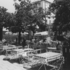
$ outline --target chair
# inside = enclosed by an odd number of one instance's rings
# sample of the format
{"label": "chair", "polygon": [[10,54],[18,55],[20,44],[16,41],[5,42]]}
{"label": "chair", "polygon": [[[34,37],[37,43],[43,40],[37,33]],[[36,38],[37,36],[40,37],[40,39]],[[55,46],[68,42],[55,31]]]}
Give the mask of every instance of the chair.
{"label": "chair", "polygon": [[[44,66],[45,70],[47,70],[47,67],[46,66],[49,66],[50,67],[50,70],[60,70],[60,69],[64,62],[64,59],[63,56],[60,55],[59,56],[56,56],[56,55],[52,57],[47,57],[46,59],[44,56],[41,56],[40,55],[38,56],[38,55],[34,56],[34,58],[29,59],[29,62],[26,63],[24,64],[28,64],[27,66],[22,65],[25,67],[28,68],[28,65],[29,65],[29,68],[33,68],[39,65],[40,66],[38,70],[40,70]],[[41,55],[47,54],[45,53]],[[50,53],[50,52],[49,52]],[[52,53],[52,52],[51,53]],[[49,55],[49,54],[48,54]],[[46,56],[46,55],[45,55]],[[60,63],[59,62],[60,62]],[[58,64],[59,63],[59,64]]]}

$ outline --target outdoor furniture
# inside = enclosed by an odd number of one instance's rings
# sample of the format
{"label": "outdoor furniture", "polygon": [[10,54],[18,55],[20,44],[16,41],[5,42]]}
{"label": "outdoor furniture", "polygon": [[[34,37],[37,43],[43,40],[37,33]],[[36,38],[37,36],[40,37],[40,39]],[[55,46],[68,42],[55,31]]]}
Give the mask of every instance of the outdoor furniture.
{"label": "outdoor furniture", "polygon": [[[6,55],[5,59],[13,60],[16,59],[20,58],[20,54],[19,53],[23,52],[23,49],[15,49],[11,50],[13,49],[9,49],[6,51]],[[7,53],[10,52],[10,54]]]}
{"label": "outdoor furniture", "polygon": [[[51,68],[51,70],[55,69],[56,70],[60,70],[61,67],[64,61],[62,54],[58,53],[51,52],[47,52],[45,53],[37,54],[35,57],[31,58],[31,60],[30,59],[29,57],[29,61],[30,60],[28,63],[23,63],[23,67],[27,68],[30,69],[28,68],[33,68],[39,65],[41,65],[39,69],[37,70],[40,70],[43,65],[45,68],[45,70],[47,70],[46,66],[52,67]],[[60,64],[58,66],[58,62],[61,60]],[[51,63],[52,61],[53,63],[54,64]],[[56,62],[53,62],[54,61]],[[55,65],[55,63],[56,63],[56,64]]]}
{"label": "outdoor furniture", "polygon": [[18,48],[14,45],[4,45],[3,48],[3,50],[9,50],[10,48],[10,50]]}
{"label": "outdoor furniture", "polygon": [[44,31],[42,32],[38,32],[34,34],[36,36],[41,35],[45,36],[48,35],[48,31]]}
{"label": "outdoor furniture", "polygon": [[23,47],[21,46],[17,46],[18,49],[21,49]]}
{"label": "outdoor furniture", "polygon": [[14,49],[12,50],[13,51],[9,50],[6,51],[11,51],[11,55],[10,53],[9,55],[7,52],[6,59],[15,60],[13,59],[17,59],[20,58],[18,59],[23,58],[25,58],[30,55],[28,53],[32,50],[34,50],[29,48],[27,49]]}
{"label": "outdoor furniture", "polygon": [[3,51],[6,51],[5,55],[6,54],[7,55],[13,51],[15,49],[16,49],[18,48],[14,45],[4,45],[3,47]]}
{"label": "outdoor furniture", "polygon": [[46,58],[47,62],[49,62],[60,58],[62,55],[61,53],[50,52],[46,52],[46,53],[37,54],[36,56],[44,58]]}
{"label": "outdoor furniture", "polygon": [[39,51],[41,54],[41,49],[37,49],[33,51],[37,52],[36,53],[37,55]]}
{"label": "outdoor furniture", "polygon": [[47,47],[48,51],[55,51],[53,52],[57,51],[56,48],[57,47]]}
{"label": "outdoor furniture", "polygon": [[6,56],[5,59],[14,60],[19,58],[19,55],[14,54],[12,55],[13,54]]}

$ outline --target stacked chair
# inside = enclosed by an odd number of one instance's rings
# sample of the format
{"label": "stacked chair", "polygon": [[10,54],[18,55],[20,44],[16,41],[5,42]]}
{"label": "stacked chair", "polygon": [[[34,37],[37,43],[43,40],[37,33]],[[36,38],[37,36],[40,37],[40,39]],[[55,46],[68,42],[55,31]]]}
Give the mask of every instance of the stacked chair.
{"label": "stacked chair", "polygon": [[64,59],[61,53],[50,52],[46,52],[46,53],[37,54],[32,57],[33,58],[28,58],[28,60],[27,58],[28,62],[23,61],[23,67],[29,69],[35,68],[35,67],[39,66],[39,69],[37,70],[40,70],[43,66],[45,69],[46,70],[47,70],[47,67],[46,66],[50,67],[50,70],[60,70],[64,62]]}

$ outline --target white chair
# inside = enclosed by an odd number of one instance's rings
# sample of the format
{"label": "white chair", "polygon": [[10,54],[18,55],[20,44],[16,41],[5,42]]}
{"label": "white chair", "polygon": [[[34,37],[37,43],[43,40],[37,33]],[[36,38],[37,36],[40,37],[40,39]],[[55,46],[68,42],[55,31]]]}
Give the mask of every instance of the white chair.
{"label": "white chair", "polygon": [[[37,70],[39,70],[43,67],[41,66],[44,66],[45,70],[47,70],[46,66],[52,67],[51,68],[51,70],[55,69],[60,70],[61,67],[64,61],[63,57],[60,53],[60,56],[59,53],[47,52],[49,53],[44,53],[36,56],[30,60],[29,58],[30,62],[26,63],[27,64],[28,64],[30,68],[40,65],[41,65],[39,69]],[[58,62],[61,61],[59,65],[58,67]],[[53,64],[50,62],[54,61]],[[53,55],[55,56],[52,56]],[[48,56],[49,56],[49,57],[48,58]],[[27,66],[26,65],[26,67],[27,67]]]}

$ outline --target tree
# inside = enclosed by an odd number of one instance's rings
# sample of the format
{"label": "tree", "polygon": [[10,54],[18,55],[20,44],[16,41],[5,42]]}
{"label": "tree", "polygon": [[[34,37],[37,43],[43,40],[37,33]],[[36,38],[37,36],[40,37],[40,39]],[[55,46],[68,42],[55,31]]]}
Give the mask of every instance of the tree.
{"label": "tree", "polygon": [[21,36],[21,32],[24,32],[26,30],[28,22],[29,23],[30,23],[29,19],[30,21],[32,17],[30,19],[30,6],[27,5],[31,4],[29,2],[29,0],[22,0],[24,1],[20,0],[20,2],[19,0],[20,4],[15,3],[15,7],[16,11],[15,15],[16,19],[15,18],[16,22],[16,26],[15,26],[11,29],[14,29],[12,30],[19,33],[18,38],[19,43],[18,41],[19,45],[20,44]]}
{"label": "tree", "polygon": [[[58,37],[62,37],[60,36],[65,37],[63,35],[64,31],[66,34],[68,30],[69,32],[70,28],[70,2],[68,0],[66,1],[59,1],[55,3],[54,3],[50,6],[50,10],[56,14],[55,18],[56,18],[53,24],[53,29],[52,30],[54,31],[56,39],[58,39]],[[61,41],[61,38],[60,39]]]}
{"label": "tree", "polygon": [[40,7],[39,9],[38,7],[38,11],[35,15],[35,20],[34,20],[39,27],[40,31],[45,31],[47,27],[47,23],[46,25],[47,20],[44,20],[46,16],[46,15],[47,14],[43,13],[43,9]]}
{"label": "tree", "polygon": [[15,7],[16,11],[15,15],[16,17],[16,27],[12,28],[15,29],[16,28],[19,33],[19,38],[18,36],[19,40],[19,45],[20,43],[20,38],[21,40],[20,36],[21,38],[21,32],[24,32],[25,30],[29,30],[29,33],[32,31],[34,34],[36,30],[36,25],[38,25],[40,29],[40,30],[44,31],[46,27],[46,25],[43,21],[43,17],[45,17],[45,14],[43,14],[43,10],[40,6],[40,8],[37,7],[37,4],[33,4],[29,2],[31,1],[27,0],[22,0],[24,1],[20,0],[20,2],[19,0],[20,4],[15,3]]}
{"label": "tree", "polygon": [[5,24],[3,26],[9,29],[10,31],[12,27],[15,26],[16,26],[16,20],[15,15],[16,14],[7,12],[5,16],[6,17],[5,20]]}
{"label": "tree", "polygon": [[5,18],[5,16],[7,9],[3,7],[0,7],[0,42],[2,39],[2,35],[3,37],[2,32],[3,26],[5,23],[6,16]]}
{"label": "tree", "polygon": [[0,7],[0,41],[1,41],[3,37],[2,38],[3,34],[2,36],[3,32],[2,34],[3,30],[2,32],[3,27],[10,29],[11,26],[14,26],[15,22],[16,22],[14,18],[15,18],[15,15],[12,13],[7,12],[7,9],[3,7]]}

